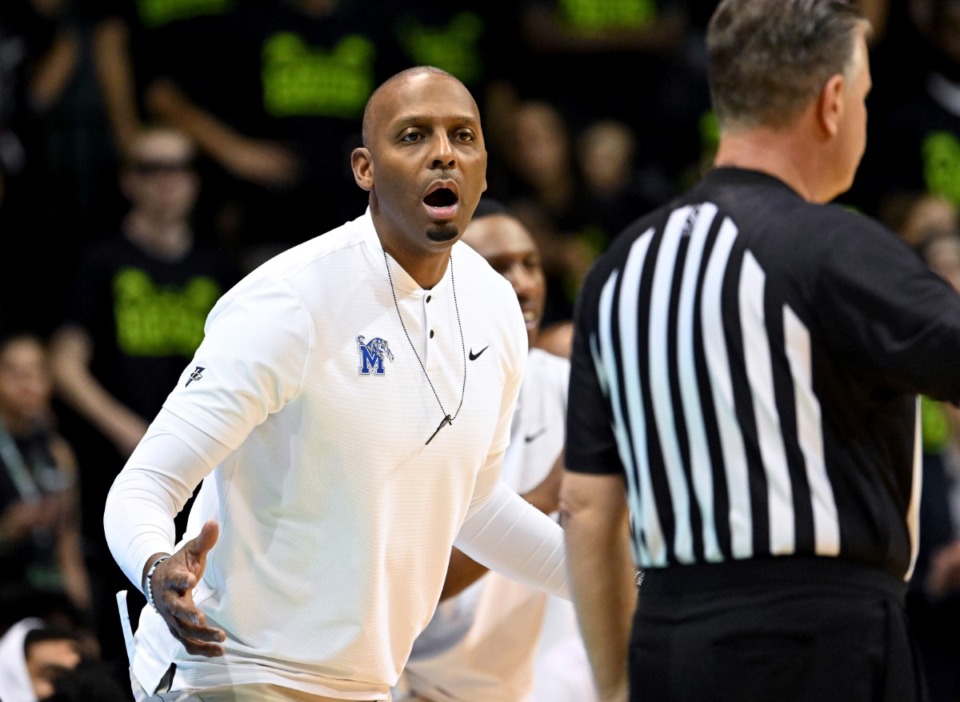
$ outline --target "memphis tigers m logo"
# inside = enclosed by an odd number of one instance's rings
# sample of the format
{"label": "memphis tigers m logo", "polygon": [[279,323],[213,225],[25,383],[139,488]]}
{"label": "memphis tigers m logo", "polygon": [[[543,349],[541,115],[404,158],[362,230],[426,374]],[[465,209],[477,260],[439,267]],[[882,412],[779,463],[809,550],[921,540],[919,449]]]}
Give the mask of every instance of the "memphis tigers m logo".
{"label": "memphis tigers m logo", "polygon": [[359,371],[360,375],[384,375],[384,355],[392,362],[394,360],[394,355],[389,348],[388,342],[382,338],[378,337],[366,342],[364,335],[357,336],[358,349],[360,356],[360,366]]}

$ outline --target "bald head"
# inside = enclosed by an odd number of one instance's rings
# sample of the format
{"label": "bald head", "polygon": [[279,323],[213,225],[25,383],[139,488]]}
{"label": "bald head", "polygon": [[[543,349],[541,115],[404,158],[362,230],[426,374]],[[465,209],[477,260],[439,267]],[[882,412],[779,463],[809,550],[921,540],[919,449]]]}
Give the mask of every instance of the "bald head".
{"label": "bald head", "polygon": [[433,66],[416,66],[404,70],[389,78],[372,93],[365,106],[362,121],[362,143],[366,148],[370,145],[375,127],[375,115],[377,105],[383,100],[385,95],[389,95],[411,80],[423,75],[442,75],[459,82],[457,78],[448,72]]}
{"label": "bald head", "polygon": [[381,85],[368,100],[363,119],[363,145],[351,151],[351,165],[357,186],[369,193],[368,202],[373,221],[385,251],[395,258],[422,287],[432,287],[442,276],[448,260],[450,248],[464,231],[486,186],[487,157],[477,102],[465,85],[451,74],[432,67],[422,66],[401,72]]}
{"label": "bald head", "polygon": [[143,128],[133,136],[124,153],[124,162],[126,166],[135,165],[138,161],[156,159],[167,159],[174,161],[189,162],[195,157],[196,147],[190,136],[176,128],[163,125],[151,125]]}

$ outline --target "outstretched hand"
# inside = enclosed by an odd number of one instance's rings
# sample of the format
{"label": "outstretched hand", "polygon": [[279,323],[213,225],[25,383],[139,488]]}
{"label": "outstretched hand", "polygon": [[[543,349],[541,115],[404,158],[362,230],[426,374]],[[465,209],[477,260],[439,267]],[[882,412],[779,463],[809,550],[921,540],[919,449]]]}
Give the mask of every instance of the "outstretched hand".
{"label": "outstretched hand", "polygon": [[151,582],[154,603],[158,612],[166,623],[172,635],[179,640],[190,654],[214,657],[223,655],[224,650],[220,643],[226,639],[224,630],[207,625],[205,616],[197,607],[193,599],[193,589],[198,583],[204,571],[208,552],[212,549],[218,539],[219,531],[218,523],[211,520],[204,524],[199,534],[157,567],[152,575]]}

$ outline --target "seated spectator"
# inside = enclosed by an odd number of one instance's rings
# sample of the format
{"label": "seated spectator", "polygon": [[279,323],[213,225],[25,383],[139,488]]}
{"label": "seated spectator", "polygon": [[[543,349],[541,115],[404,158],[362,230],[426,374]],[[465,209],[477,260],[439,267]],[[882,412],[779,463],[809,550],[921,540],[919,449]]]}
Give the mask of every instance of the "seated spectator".
{"label": "seated spectator", "polygon": [[28,333],[13,333],[0,339],[0,584],[26,583],[38,591],[64,592],[78,611],[89,611],[92,601],[89,576],[84,561],[80,536],[76,459],[72,448],[57,431],[51,407],[52,380],[46,348],[39,338]]}

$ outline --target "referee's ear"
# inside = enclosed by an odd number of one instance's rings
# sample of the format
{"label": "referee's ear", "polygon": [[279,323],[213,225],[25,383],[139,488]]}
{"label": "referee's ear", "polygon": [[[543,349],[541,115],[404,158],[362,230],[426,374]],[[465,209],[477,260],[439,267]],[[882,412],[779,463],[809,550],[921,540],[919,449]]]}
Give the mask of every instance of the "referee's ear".
{"label": "referee's ear", "polygon": [[834,74],[825,84],[820,93],[816,107],[817,111],[818,123],[826,139],[835,139],[839,132],[845,108],[844,99],[847,82],[843,74]]}

